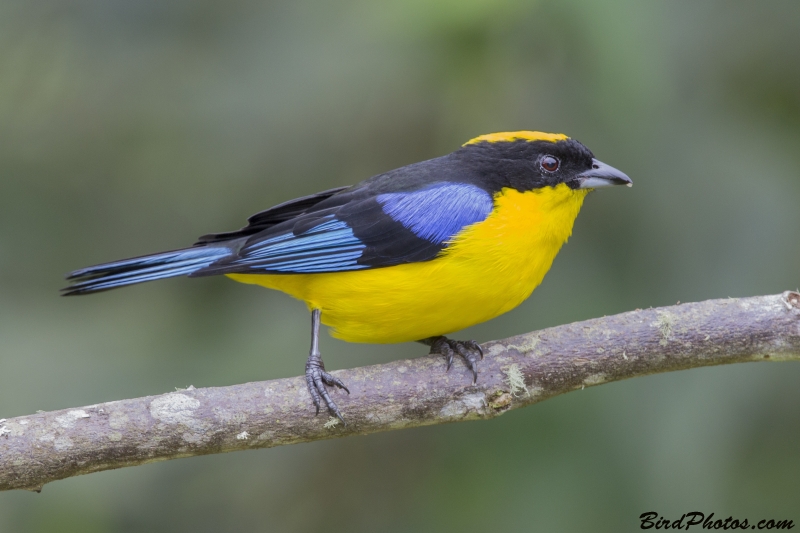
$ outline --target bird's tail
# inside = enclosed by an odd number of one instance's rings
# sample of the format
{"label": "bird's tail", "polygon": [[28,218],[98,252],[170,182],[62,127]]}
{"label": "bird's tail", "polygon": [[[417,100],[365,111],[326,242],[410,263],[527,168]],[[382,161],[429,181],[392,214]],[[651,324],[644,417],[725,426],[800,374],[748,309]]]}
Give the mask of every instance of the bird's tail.
{"label": "bird's tail", "polygon": [[199,246],[191,248],[165,252],[102,264],[81,269],[70,273],[66,277],[72,284],[62,290],[62,295],[67,296],[87,294],[154,280],[191,274],[230,254],[231,250],[225,247],[213,246]]}

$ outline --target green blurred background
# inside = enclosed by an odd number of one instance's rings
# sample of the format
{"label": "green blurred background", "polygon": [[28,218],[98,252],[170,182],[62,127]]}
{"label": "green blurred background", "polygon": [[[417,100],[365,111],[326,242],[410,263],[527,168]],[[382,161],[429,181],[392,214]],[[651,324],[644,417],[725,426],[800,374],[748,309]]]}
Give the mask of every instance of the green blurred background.
{"label": "green blurred background", "polygon": [[[477,134],[522,129],[567,132],[634,179],[635,188],[597,192],[588,199],[569,243],[534,296],[514,312],[462,334],[482,341],[631,309],[713,298],[776,293],[800,285],[800,2],[582,0],[310,1],[0,1],[0,418],[164,392],[183,386],[218,386],[300,374],[307,354],[309,319],[303,304],[276,293],[215,278],[169,280],[83,298],[59,299],[63,273],[90,264],[183,246],[202,233],[240,228],[247,216],[283,200],[358,181],[391,168],[447,153]],[[646,510],[675,518],[691,510],[750,519],[800,517],[800,364],[766,363],[678,372],[585,389],[487,422],[473,422],[154,464],[55,482],[37,493],[0,493],[0,532],[347,531],[634,531]],[[424,354],[421,345],[348,345],[325,336],[321,344],[329,369],[352,367]]]}

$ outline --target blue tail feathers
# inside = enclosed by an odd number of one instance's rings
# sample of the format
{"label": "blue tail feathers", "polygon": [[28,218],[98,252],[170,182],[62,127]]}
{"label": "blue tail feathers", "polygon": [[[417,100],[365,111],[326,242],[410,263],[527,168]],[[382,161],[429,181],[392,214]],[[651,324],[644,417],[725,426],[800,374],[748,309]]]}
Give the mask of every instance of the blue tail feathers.
{"label": "blue tail feathers", "polygon": [[74,271],[65,277],[73,284],[61,290],[64,296],[79,295],[108,290],[128,285],[172,277],[188,275],[209,265],[231,254],[231,250],[226,247],[214,246],[200,246],[190,248],[166,252],[102,264]]}

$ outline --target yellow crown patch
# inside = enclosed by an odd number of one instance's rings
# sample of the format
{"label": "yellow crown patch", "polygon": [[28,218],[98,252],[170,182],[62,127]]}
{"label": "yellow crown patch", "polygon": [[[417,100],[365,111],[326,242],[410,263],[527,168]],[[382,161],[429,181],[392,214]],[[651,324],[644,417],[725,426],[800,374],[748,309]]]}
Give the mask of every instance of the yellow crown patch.
{"label": "yellow crown patch", "polygon": [[568,139],[569,137],[563,134],[558,134],[535,131],[518,131],[514,132],[502,132],[487,134],[471,139],[462,146],[464,146],[481,142],[509,142],[517,140],[538,141],[556,142]]}

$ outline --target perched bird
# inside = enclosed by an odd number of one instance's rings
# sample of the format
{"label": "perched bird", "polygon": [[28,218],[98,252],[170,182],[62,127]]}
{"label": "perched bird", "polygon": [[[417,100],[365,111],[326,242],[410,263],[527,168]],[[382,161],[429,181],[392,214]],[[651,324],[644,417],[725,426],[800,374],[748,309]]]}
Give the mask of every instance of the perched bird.
{"label": "perched bird", "polygon": [[112,262],[77,270],[66,276],[73,283],[63,290],[64,295],[81,295],[159,279],[185,275],[195,277],[222,274],[240,282],[277,289],[306,302],[312,317],[312,345],[305,369],[306,384],[318,414],[321,401],[341,420],[342,416],[325,385],[347,389],[342,381],[325,371],[318,344],[320,322],[331,327],[333,336],[350,342],[381,343],[420,341],[446,358],[448,371],[456,353],[463,358],[477,380],[477,361],[484,356],[476,341],[454,341],[443,335],[492,319],[516,307],[539,285],[571,231],[585,196],[593,189],[615,185],[632,185],[627,175],[595,159],[590,149],[566,135],[527,131],[488,134],[472,139],[450,154],[383,173],[352,186],[336,188],[283,203],[249,217],[248,225],[237,231],[202,236],[192,247]]}

